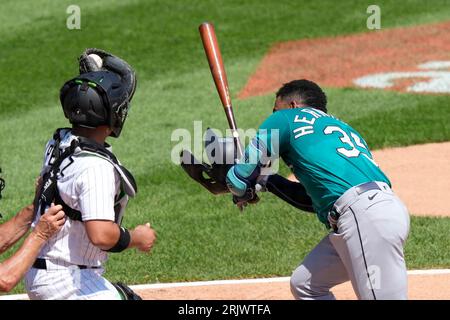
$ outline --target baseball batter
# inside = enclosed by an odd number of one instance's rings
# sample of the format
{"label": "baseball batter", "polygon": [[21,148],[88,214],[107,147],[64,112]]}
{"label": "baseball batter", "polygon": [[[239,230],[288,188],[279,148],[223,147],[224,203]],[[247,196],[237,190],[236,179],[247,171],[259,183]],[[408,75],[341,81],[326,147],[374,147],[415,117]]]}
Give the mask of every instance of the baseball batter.
{"label": "baseball batter", "polygon": [[[149,252],[155,239],[155,234],[148,223],[130,230],[120,227],[129,196],[134,196],[137,190],[133,177],[119,162],[105,141],[108,136],[119,137],[124,124],[136,84],[134,72],[125,61],[101,50],[89,48],[80,58],[80,75],[64,84],[60,92],[61,103],[65,114],[72,124],[72,128],[58,129],[47,144],[42,172],[43,179],[40,194],[39,213],[45,212],[49,202],[53,200],[62,206],[68,218],[62,229],[45,245],[26,277],[25,284],[30,299],[140,299],[124,284],[113,284],[102,277],[105,262],[109,252],[120,252],[129,248],[136,248],[144,252]],[[96,54],[102,58],[102,65],[90,59],[89,54]]]}
{"label": "baseball batter", "polygon": [[[277,93],[273,114],[264,121],[257,136],[247,148],[243,159],[227,172],[227,185],[239,203],[251,202],[256,196],[255,187],[265,158],[260,155],[266,153],[273,157],[280,157],[291,169],[304,188],[320,221],[332,230],[307,256],[291,276],[291,291],[296,299],[334,299],[329,289],[349,279],[359,299],[407,299],[407,276],[403,248],[409,232],[409,216],[406,207],[391,189],[391,183],[373,159],[367,144],[359,133],[347,124],[327,113],[325,94],[317,84],[307,80],[296,80],[282,86]],[[279,140],[271,139],[272,132],[277,132]],[[253,162],[247,160],[258,159]]]}

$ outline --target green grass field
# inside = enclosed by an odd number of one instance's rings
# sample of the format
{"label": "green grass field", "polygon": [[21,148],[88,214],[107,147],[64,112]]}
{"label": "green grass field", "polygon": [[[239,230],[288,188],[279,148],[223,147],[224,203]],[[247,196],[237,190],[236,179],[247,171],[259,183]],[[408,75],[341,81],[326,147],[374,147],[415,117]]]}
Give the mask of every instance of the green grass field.
{"label": "green grass field", "polygon": [[[27,1],[3,0],[0,13],[0,162],[7,184],[0,208],[7,218],[32,199],[34,178],[39,174],[44,144],[56,128],[68,125],[59,104],[58,92],[64,81],[77,74],[77,56],[87,47],[103,48],[125,58],[137,71],[139,81],[131,112],[120,140],[110,140],[118,157],[136,176],[140,189],[137,198],[131,201],[124,222],[127,227],[150,221],[158,233],[158,241],[151,254],[145,255],[132,251],[112,255],[107,265],[107,278],[131,283],[162,282],[289,275],[302,259],[327,232],[315,216],[297,211],[270,195],[263,194],[261,202],[240,214],[228,197],[213,197],[189,179],[180,168],[170,161],[172,131],[178,127],[193,131],[193,120],[203,120],[204,126],[226,129],[226,121],[213,85],[197,29],[200,23],[207,20],[215,24],[227,69],[231,92],[236,95],[246,82],[269,47],[275,42],[346,34],[366,31],[367,1],[284,1],[255,0],[247,1],[137,1],[75,1],[81,8],[81,30],[67,30],[66,25],[66,8],[73,0],[53,1],[49,0]],[[372,149],[436,141],[450,141],[450,97],[439,95],[419,95],[365,90],[325,88],[330,102],[329,110],[362,132]],[[410,237],[406,249],[408,268],[450,267],[450,239],[447,235],[450,228],[450,219],[413,217]],[[447,20],[450,16],[450,1],[380,1],[383,28],[412,25]],[[235,99],[237,123],[243,128],[255,127],[272,111],[273,95],[242,100]],[[24,291],[20,285],[14,292]]]}

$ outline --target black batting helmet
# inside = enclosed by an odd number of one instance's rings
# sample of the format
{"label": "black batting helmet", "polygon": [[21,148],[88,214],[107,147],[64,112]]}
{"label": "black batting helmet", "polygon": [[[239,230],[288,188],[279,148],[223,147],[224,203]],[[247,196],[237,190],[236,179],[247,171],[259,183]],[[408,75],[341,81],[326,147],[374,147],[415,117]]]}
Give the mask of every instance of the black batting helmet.
{"label": "black batting helmet", "polygon": [[118,137],[120,134],[129,110],[131,97],[127,85],[119,75],[110,71],[96,71],[82,74],[66,82],[60,90],[60,99],[65,116],[72,124],[84,127],[93,128],[103,125],[107,125],[112,130],[111,137]]}

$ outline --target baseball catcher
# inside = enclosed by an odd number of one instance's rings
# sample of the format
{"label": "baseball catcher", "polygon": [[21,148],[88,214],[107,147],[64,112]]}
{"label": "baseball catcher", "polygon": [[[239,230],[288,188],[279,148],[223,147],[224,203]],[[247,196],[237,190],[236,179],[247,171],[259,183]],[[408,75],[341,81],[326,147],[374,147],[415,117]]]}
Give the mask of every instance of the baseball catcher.
{"label": "baseball catcher", "polygon": [[52,242],[45,245],[26,277],[26,288],[30,299],[141,299],[122,283],[113,284],[102,277],[105,262],[110,252],[121,252],[129,248],[136,248],[144,252],[150,251],[156,238],[155,233],[148,222],[129,231],[121,225],[126,206],[130,197],[134,197],[137,192],[137,185],[131,173],[122,165],[106,142],[107,136],[118,138],[122,132],[136,87],[136,79],[135,72],[127,62],[107,52],[97,49],[87,49],[79,58],[79,75],[66,82],[60,90],[60,100],[64,114],[71,124],[71,128],[58,128],[45,147],[44,162],[41,174],[42,178],[42,187],[39,191],[37,208],[38,216],[44,214],[52,201],[61,205],[64,209],[68,218],[64,226]]}

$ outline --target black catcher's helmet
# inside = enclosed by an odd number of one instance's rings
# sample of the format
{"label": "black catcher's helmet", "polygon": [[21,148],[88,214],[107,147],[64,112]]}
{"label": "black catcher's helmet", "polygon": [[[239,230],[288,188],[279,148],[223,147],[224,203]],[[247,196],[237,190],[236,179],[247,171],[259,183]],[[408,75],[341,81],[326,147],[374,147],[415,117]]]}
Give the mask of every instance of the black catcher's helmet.
{"label": "black catcher's helmet", "polygon": [[123,78],[111,71],[95,71],[82,74],[66,82],[61,89],[60,94],[60,100],[64,111],[65,117],[69,119],[70,123],[76,125],[84,127],[93,128],[103,125],[109,126],[112,130],[111,137],[119,137],[128,113],[130,101],[132,96]]}

